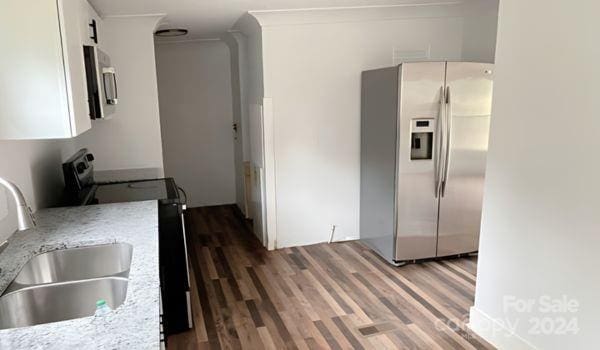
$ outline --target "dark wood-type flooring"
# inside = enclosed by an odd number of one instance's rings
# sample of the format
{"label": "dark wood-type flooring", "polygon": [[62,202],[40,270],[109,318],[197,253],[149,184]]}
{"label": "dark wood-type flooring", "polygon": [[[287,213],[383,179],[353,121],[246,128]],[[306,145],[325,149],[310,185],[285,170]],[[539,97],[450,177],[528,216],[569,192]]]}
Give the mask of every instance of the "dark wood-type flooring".
{"label": "dark wood-type flooring", "polygon": [[424,263],[397,268],[389,265],[369,249],[357,242],[322,244],[269,251],[264,249],[238,214],[234,205],[190,209],[186,215],[190,260],[193,271],[192,298],[195,328],[188,332],[169,337],[168,349],[454,349],[493,348],[488,344],[465,329],[469,307],[473,304],[475,287],[476,257]]}

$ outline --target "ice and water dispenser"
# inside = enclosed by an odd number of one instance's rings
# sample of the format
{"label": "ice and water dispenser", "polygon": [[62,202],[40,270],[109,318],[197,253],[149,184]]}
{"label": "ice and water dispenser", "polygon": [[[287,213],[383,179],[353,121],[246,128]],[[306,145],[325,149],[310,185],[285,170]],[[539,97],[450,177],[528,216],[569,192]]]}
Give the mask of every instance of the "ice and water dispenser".
{"label": "ice and water dispenser", "polygon": [[411,122],[411,160],[431,160],[433,156],[433,148],[435,124],[434,119],[426,119],[421,118],[417,119],[413,119]]}

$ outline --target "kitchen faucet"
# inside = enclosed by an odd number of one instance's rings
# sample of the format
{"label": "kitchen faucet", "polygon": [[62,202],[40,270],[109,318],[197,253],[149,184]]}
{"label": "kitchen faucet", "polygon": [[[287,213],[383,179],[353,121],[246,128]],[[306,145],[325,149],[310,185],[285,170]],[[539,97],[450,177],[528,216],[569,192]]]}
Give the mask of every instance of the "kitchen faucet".
{"label": "kitchen faucet", "polygon": [[[19,188],[15,184],[0,177],[0,184],[7,188],[14,200],[16,204],[17,213],[18,225],[17,227],[18,231],[23,231],[31,228],[35,226],[35,222],[33,214],[31,210],[28,206],[26,202],[25,198]],[[0,252],[6,248],[8,242],[4,241],[6,242],[0,243]]]}

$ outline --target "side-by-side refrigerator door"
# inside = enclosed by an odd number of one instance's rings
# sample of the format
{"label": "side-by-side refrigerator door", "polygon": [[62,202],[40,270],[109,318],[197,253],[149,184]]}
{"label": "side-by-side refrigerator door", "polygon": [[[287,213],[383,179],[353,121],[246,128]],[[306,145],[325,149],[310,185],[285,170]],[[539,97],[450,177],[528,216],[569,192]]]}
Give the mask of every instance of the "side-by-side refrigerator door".
{"label": "side-by-side refrigerator door", "polygon": [[396,204],[397,208],[395,261],[412,260],[435,257],[438,214],[438,199],[436,191],[438,179],[439,143],[438,120],[441,115],[446,62],[425,62],[423,63],[405,63],[401,65],[399,95],[400,103],[398,137],[397,141],[398,153]]}
{"label": "side-by-side refrigerator door", "polygon": [[449,140],[442,178],[438,234],[438,256],[446,256],[478,251],[485,170],[491,112],[493,65],[477,63],[448,62],[446,78],[446,111]]}

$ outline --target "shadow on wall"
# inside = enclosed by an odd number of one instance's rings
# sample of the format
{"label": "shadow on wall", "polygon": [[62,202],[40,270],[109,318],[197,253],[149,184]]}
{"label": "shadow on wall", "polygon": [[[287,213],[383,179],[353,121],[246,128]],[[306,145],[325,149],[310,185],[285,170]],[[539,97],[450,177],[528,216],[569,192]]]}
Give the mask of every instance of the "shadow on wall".
{"label": "shadow on wall", "polygon": [[[60,206],[63,198],[64,183],[61,164],[63,159],[67,158],[73,152],[74,148],[72,140],[54,140],[50,141],[0,141],[0,176],[15,183],[21,190],[26,198],[29,206],[35,211],[42,208]],[[2,187],[0,193],[0,241],[9,237],[16,229],[16,212],[14,201]]]}
{"label": "shadow on wall", "polygon": [[39,155],[33,159],[30,165],[31,183],[34,201],[28,205],[37,208],[55,207],[63,205],[64,201],[64,178],[62,174],[62,165],[63,157],[60,149],[55,149],[50,152]]}

